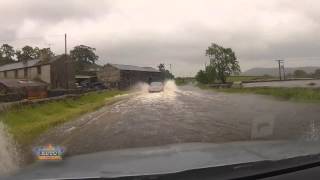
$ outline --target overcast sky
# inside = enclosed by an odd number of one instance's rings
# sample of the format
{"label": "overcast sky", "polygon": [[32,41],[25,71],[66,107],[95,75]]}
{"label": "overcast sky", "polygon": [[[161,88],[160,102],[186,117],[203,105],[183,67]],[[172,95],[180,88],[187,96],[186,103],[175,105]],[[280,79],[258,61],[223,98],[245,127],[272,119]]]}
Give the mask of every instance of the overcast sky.
{"label": "overcast sky", "polygon": [[320,66],[320,1],[314,0],[207,0],[116,0],[112,1],[94,0],[66,0],[62,1],[44,0],[0,0],[0,44],[7,43],[19,48],[27,44],[42,47],[51,47],[57,54],[63,52],[63,34],[68,33],[68,48],[70,49],[76,45],[83,44],[95,47],[100,58],[98,64],[113,63],[147,66],[155,66],[161,62],[172,65],[173,72],[179,76],[188,76],[193,75],[209,60],[204,54],[206,48],[213,42],[234,49],[243,71],[253,67],[276,67],[274,59],[286,59],[286,66]]}

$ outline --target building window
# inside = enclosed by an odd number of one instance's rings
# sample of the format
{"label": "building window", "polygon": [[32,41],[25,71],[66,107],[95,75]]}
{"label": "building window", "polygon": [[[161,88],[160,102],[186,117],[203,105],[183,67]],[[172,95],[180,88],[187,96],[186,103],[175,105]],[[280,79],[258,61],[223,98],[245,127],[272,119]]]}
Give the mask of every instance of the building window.
{"label": "building window", "polygon": [[28,74],[27,68],[24,68],[24,78],[27,78]]}
{"label": "building window", "polygon": [[41,66],[37,66],[37,72],[39,76],[41,73]]}
{"label": "building window", "polygon": [[18,70],[14,70],[14,77],[17,78],[18,78]]}
{"label": "building window", "polygon": [[4,77],[7,78],[7,71],[4,71]]}

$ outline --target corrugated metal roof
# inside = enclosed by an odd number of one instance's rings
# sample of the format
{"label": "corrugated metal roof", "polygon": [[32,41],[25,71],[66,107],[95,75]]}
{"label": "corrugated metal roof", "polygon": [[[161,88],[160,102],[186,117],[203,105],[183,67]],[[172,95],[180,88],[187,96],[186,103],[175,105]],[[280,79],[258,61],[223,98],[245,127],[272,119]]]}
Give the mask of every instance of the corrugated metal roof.
{"label": "corrugated metal roof", "polygon": [[160,71],[154,68],[150,67],[142,67],[130,65],[126,65],[114,64],[109,64],[114,67],[115,67],[120,70],[124,70],[137,71],[153,72],[160,72]]}
{"label": "corrugated metal roof", "polygon": [[19,88],[23,87],[40,86],[46,86],[46,84],[41,82],[29,80],[10,79],[0,79],[0,84],[2,84],[7,87],[10,88]]}
{"label": "corrugated metal roof", "polygon": [[[27,63],[21,62],[19,62],[8,64],[1,66],[0,67],[0,71],[4,71],[16,69],[19,69],[27,67],[31,67],[39,64],[42,63],[41,59],[36,59],[32,60],[29,60],[25,62]],[[54,57],[53,57],[48,61],[43,64],[47,63],[50,63],[58,59],[64,55],[59,55]]]}

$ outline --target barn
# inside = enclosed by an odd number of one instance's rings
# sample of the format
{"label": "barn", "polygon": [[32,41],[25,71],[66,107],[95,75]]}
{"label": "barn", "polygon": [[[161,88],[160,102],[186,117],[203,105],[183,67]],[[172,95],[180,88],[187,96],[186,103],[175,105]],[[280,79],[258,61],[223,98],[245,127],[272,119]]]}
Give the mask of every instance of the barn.
{"label": "barn", "polygon": [[140,82],[151,83],[149,82],[158,81],[163,81],[163,77],[161,72],[158,70],[154,68],[150,67],[142,67],[130,65],[113,64],[109,64],[109,63],[102,67],[102,69],[97,74],[98,80],[104,83],[107,87],[114,88],[123,89],[127,89],[135,85]]}
{"label": "barn", "polygon": [[0,66],[0,79],[7,79],[30,80],[34,80],[46,83],[50,89],[67,89],[74,88],[75,81],[74,76],[75,76],[74,72],[73,63],[72,59],[68,56],[63,55],[60,55],[49,58],[42,58],[8,64]]}

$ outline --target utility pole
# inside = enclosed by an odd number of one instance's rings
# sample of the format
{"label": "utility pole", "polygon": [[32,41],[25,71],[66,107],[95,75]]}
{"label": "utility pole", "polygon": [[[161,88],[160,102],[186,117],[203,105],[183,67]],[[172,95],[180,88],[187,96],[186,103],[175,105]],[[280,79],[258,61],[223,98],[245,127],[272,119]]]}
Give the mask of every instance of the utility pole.
{"label": "utility pole", "polygon": [[283,79],[286,80],[285,70],[284,63],[283,63],[282,67],[283,75]]}
{"label": "utility pole", "polygon": [[65,32],[65,55],[67,55],[67,34]]}
{"label": "utility pole", "polygon": [[284,60],[275,60],[278,62],[279,74],[279,79],[282,80],[281,69],[281,64],[284,63]]}
{"label": "utility pole", "polygon": [[66,67],[65,65],[66,70],[66,74],[67,78],[68,79],[66,83],[67,89],[69,89],[69,74],[68,69],[70,65],[68,61],[67,60],[67,35],[65,32],[65,56],[66,62],[65,60],[66,64]]}

